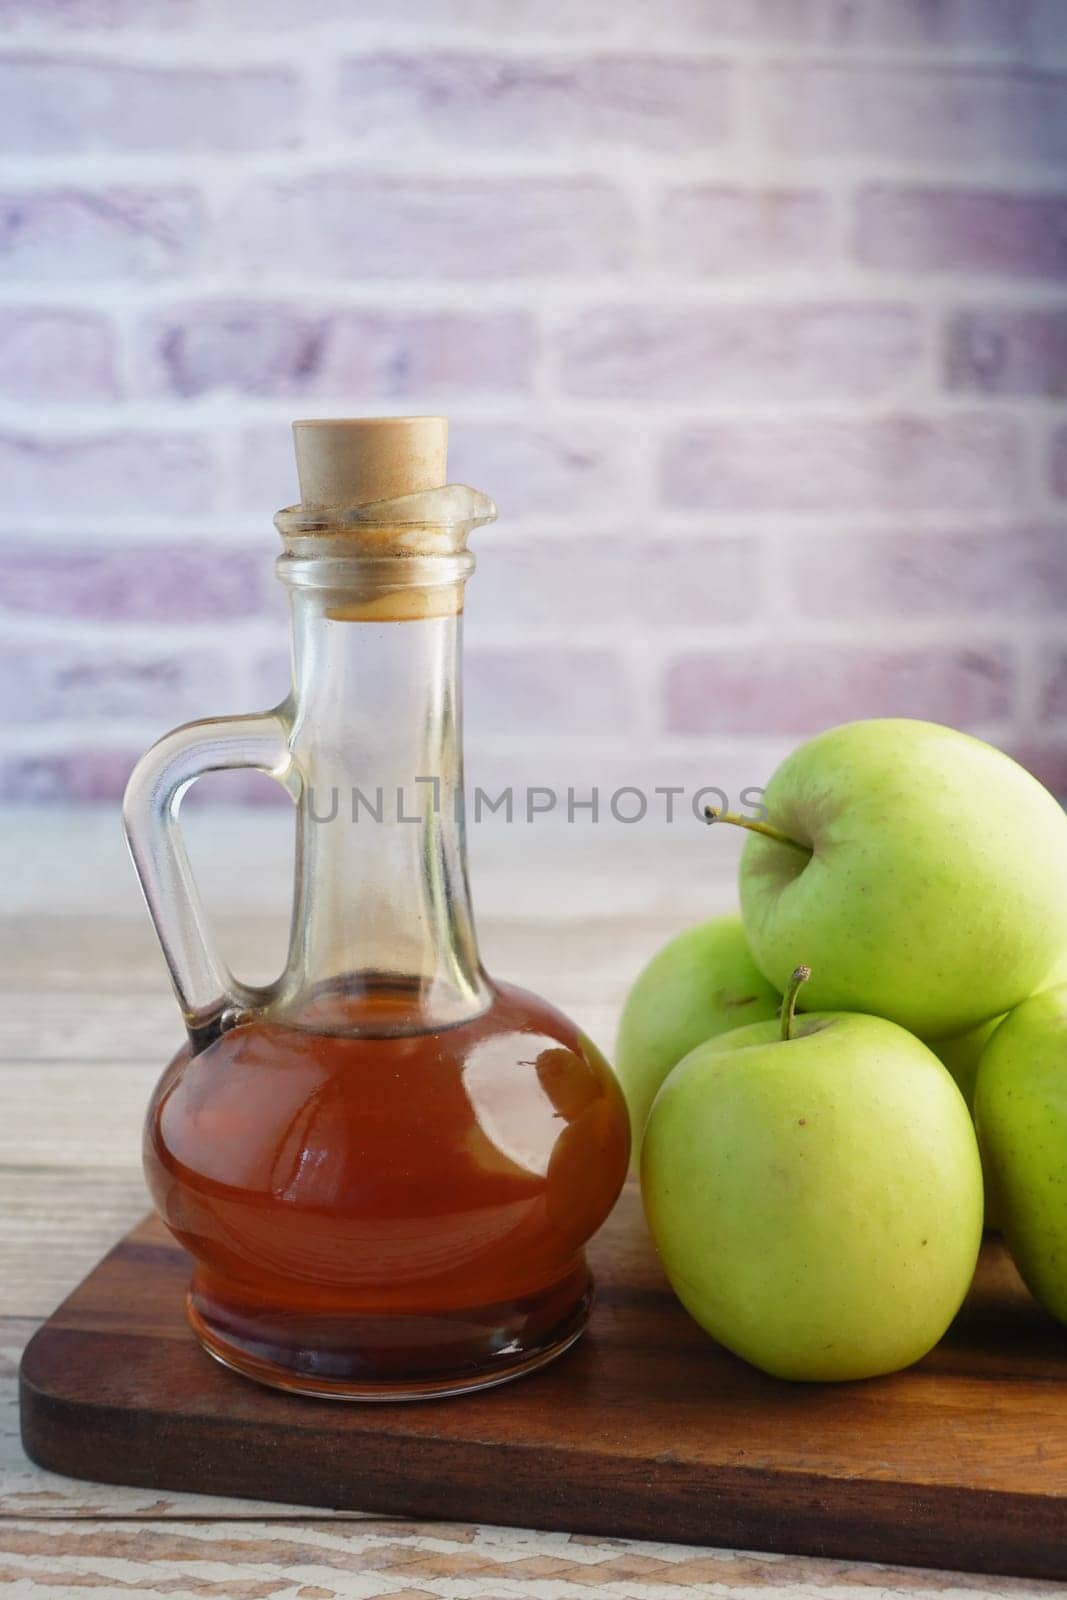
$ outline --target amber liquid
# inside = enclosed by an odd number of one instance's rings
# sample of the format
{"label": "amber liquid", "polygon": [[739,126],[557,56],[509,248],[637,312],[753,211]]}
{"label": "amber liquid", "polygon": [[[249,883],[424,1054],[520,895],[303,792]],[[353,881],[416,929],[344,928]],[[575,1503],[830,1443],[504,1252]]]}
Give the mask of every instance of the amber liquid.
{"label": "amber liquid", "polygon": [[626,1173],[629,1145],[627,1114],[614,1078],[593,1045],[546,1002],[515,988],[494,985],[491,1006],[473,1020],[438,1031],[407,1031],[417,1019],[418,996],[400,987],[326,996],[296,1021],[257,1021],[233,1029],[195,1057],[183,1050],[170,1065],[153,1097],[145,1132],[145,1169],[159,1213],[196,1262],[189,1301],[191,1323],[211,1354],[251,1376],[287,1388],[354,1398],[410,1398],[496,1383],[549,1359],[578,1336],[589,1312],[590,1284],[582,1247],[610,1211]]}

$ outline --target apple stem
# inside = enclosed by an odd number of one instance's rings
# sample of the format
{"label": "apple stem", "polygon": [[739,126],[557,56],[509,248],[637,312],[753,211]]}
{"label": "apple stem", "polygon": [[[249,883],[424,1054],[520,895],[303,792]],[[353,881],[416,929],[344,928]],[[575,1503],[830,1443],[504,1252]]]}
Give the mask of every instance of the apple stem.
{"label": "apple stem", "polygon": [[704,815],[708,823],[722,822],[741,827],[769,838],[809,857],[813,854],[812,848],[792,838],[770,823],[752,818],[745,817],[739,814],[706,806],[704,810]]}
{"label": "apple stem", "polygon": [[800,987],[811,978],[811,968],[805,965],[800,965],[793,971],[783,1000],[780,1036],[783,1042],[791,1041],[797,999]]}

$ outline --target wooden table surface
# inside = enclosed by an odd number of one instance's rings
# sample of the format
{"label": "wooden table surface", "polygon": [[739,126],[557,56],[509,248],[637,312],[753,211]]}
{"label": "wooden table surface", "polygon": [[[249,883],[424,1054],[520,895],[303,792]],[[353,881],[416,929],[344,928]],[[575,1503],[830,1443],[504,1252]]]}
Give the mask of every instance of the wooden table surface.
{"label": "wooden table surface", "polygon": [[[93,1484],[45,1474],[24,1458],[19,1441],[16,1382],[19,1353],[31,1332],[147,1207],[139,1164],[140,1122],[147,1094],[181,1035],[174,1003],[110,813],[69,814],[0,814],[0,872],[5,889],[0,980],[0,1360],[0,1593],[16,1597],[197,1596],[231,1600],[332,1600],[336,1597],[468,1597],[567,1600],[594,1592],[622,1600],[649,1600],[681,1592],[803,1597],[1063,1594],[1058,1584],[485,1527],[421,1523]],[[693,830],[504,829],[473,842],[473,877],[483,951],[489,970],[540,990],[573,1015],[609,1051],[622,995],[644,959],[675,930],[730,905],[732,848]],[[247,976],[265,976],[284,944],[287,834],[283,816],[192,818],[190,831],[228,954]]]}

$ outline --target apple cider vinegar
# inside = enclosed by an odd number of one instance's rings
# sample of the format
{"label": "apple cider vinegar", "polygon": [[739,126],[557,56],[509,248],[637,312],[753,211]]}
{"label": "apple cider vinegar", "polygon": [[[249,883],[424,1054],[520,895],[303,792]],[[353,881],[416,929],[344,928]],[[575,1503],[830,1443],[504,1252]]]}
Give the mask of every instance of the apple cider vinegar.
{"label": "apple cider vinegar", "polygon": [[180,1053],[157,1089],[146,1126],[145,1163],[152,1194],[164,1219],[197,1262],[189,1302],[193,1325],[210,1351],[256,1376],[304,1390],[397,1381],[410,1391],[530,1364],[581,1331],[591,1290],[581,1248],[613,1203],[627,1158],[626,1131],[613,1079],[593,1047],[554,1008],[515,988],[498,987],[488,1008],[471,1021],[435,1031],[366,1033],[418,1010],[417,998],[386,989],[352,1000],[343,1032],[259,1020],[233,1028],[200,1054]]}

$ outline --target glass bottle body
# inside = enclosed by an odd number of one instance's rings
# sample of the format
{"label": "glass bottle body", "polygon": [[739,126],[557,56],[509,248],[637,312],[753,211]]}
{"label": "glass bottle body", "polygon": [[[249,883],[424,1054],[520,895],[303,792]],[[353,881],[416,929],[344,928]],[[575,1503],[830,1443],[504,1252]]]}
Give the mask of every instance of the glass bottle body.
{"label": "glass bottle body", "polygon": [[[156,1208],[196,1263],[187,1306],[193,1329],[211,1354],[252,1378],[301,1392],[355,1399],[415,1398],[487,1386],[542,1364],[576,1339],[587,1319],[591,1289],[582,1247],[610,1211],[627,1170],[629,1135],[625,1106],[610,1070],[591,1042],[547,1002],[489,978],[480,965],[467,886],[459,728],[459,554],[441,556],[420,593],[409,561],[397,574],[377,551],[371,579],[362,541],[348,553],[334,540],[301,545],[281,566],[293,590],[294,688],[286,703],[255,723],[256,761],[287,785],[298,807],[296,883],[289,958],[277,983],[254,992],[201,961],[183,990],[181,946],[171,962],[191,1033],[153,1095],[145,1128],[144,1165]],[[152,878],[168,864],[137,858],[153,912]],[[148,755],[143,794],[167,793]],[[138,858],[138,840],[135,797],[130,839]]]}
{"label": "glass bottle body", "polygon": [[494,985],[489,1006],[475,1018],[437,1030],[377,1034],[365,1031],[412,1004],[401,991],[364,991],[352,1004],[349,1030],[329,1033],[287,1022],[254,1021],[237,1026],[196,1056],[182,1050],[156,1090],[145,1129],[145,1168],[159,1213],[197,1262],[188,1304],[194,1328],[212,1354],[254,1377],[303,1392],[393,1399],[485,1386],[552,1358],[579,1335],[588,1314],[590,1286],[582,1248],[614,1202],[629,1151],[615,1082],[596,1050],[553,1007],[519,989]]}

